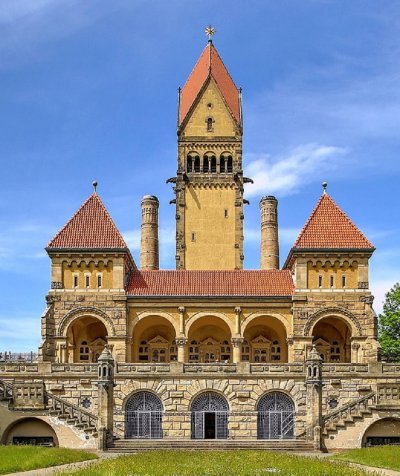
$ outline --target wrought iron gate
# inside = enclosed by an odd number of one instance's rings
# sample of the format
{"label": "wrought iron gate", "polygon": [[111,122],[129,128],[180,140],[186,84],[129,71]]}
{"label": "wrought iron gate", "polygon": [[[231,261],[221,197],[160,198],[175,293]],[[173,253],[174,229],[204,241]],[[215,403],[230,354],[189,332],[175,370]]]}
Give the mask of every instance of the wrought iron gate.
{"label": "wrought iron gate", "polygon": [[126,405],[125,414],[125,438],[132,438],[155,439],[159,439],[163,438],[162,427],[163,408],[161,401],[157,396],[150,392],[142,391],[143,392],[138,392],[131,396]]}
{"label": "wrought iron gate", "polygon": [[294,405],[292,399],[282,392],[272,392],[263,396],[260,401],[257,408],[258,412],[257,421],[257,433],[258,439],[284,439],[293,438],[294,434]]}
{"label": "wrought iron gate", "polygon": [[191,419],[192,435],[192,439],[228,439],[228,417],[229,407],[225,398],[218,394],[213,392],[206,392],[197,397],[192,404],[192,415]]}

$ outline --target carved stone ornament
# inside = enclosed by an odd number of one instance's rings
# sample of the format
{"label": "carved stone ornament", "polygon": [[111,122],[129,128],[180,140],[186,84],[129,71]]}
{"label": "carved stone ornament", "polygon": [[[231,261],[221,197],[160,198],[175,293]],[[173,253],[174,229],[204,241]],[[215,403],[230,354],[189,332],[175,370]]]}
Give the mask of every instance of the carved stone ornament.
{"label": "carved stone ornament", "polygon": [[232,345],[233,347],[237,348],[241,346],[244,340],[244,338],[233,338],[231,339]]}
{"label": "carved stone ornament", "polygon": [[374,296],[370,295],[371,296],[364,296],[360,298],[361,303],[362,302],[365,302],[367,304],[372,305],[374,301]]}
{"label": "carved stone ornament", "polygon": [[189,339],[183,338],[177,338],[179,339],[175,339],[176,345],[179,347],[185,346],[187,344],[188,340]]}

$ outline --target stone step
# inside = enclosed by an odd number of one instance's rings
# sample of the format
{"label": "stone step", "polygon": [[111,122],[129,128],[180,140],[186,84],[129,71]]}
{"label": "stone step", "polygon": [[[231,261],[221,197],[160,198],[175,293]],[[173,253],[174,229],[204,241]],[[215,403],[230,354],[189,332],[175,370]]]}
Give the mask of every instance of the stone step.
{"label": "stone step", "polygon": [[314,451],[313,444],[302,440],[255,440],[251,441],[245,440],[115,440],[113,444],[107,450],[113,452],[151,451],[164,449],[195,450],[218,450],[241,449],[262,449],[278,451]]}

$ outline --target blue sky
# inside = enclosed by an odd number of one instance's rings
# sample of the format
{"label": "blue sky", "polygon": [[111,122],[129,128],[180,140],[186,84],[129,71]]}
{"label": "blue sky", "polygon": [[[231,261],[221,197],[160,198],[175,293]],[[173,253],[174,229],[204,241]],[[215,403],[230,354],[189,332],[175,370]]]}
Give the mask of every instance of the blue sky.
{"label": "blue sky", "polygon": [[250,203],[245,212],[245,268],[259,267],[259,197],[272,192],[279,200],[281,263],[321,194],[321,181],[328,180],[328,192],[378,248],[371,262],[370,281],[378,313],[385,293],[400,277],[400,231],[398,185],[400,178],[400,2],[377,0],[260,0],[207,2],[194,0],[112,0],[0,0],[0,159],[2,180],[0,190],[0,283],[2,302],[0,313],[0,350],[35,350],[40,341],[40,316],[43,312],[50,279],[50,264],[43,247],[89,195],[93,178],[99,181],[98,192],[139,262],[140,198],[145,194],[156,194],[160,200],[161,266],[174,268],[174,208],[167,203],[174,196],[164,180],[175,174],[177,87],[182,86],[205,45],[204,27],[211,23],[218,30],[213,41],[238,86],[243,87],[244,115],[244,172],[256,182],[245,191]]}

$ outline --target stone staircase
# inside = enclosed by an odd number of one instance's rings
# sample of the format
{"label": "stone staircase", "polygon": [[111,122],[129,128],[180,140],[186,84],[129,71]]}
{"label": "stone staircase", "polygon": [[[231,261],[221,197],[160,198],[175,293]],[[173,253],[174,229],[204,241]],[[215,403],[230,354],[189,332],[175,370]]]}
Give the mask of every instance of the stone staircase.
{"label": "stone staircase", "polygon": [[185,440],[177,440],[133,439],[118,439],[108,446],[107,452],[116,453],[124,453],[160,450],[180,450],[195,451],[202,450],[206,451],[215,450],[265,450],[295,452],[315,452],[313,443],[302,439],[270,440]]}
{"label": "stone staircase", "polygon": [[71,425],[84,431],[86,435],[96,437],[98,436],[97,425],[98,417],[71,403],[46,391],[45,396],[47,407],[50,415],[64,421],[69,425]]}
{"label": "stone staircase", "polygon": [[[41,408],[48,411],[49,415],[63,421],[67,424],[75,427],[84,431],[87,436],[98,437],[98,417],[87,411],[45,390],[44,390]],[[0,379],[0,401],[6,402],[10,410],[17,410],[22,409],[15,405],[14,386],[12,383]],[[29,383],[24,384],[24,386],[29,387]]]}
{"label": "stone staircase", "polygon": [[322,435],[326,437],[343,429],[345,429],[350,425],[354,424],[358,420],[362,420],[372,415],[372,408],[376,402],[376,395],[374,391],[366,395],[348,403],[330,413],[323,418],[323,430]]}

